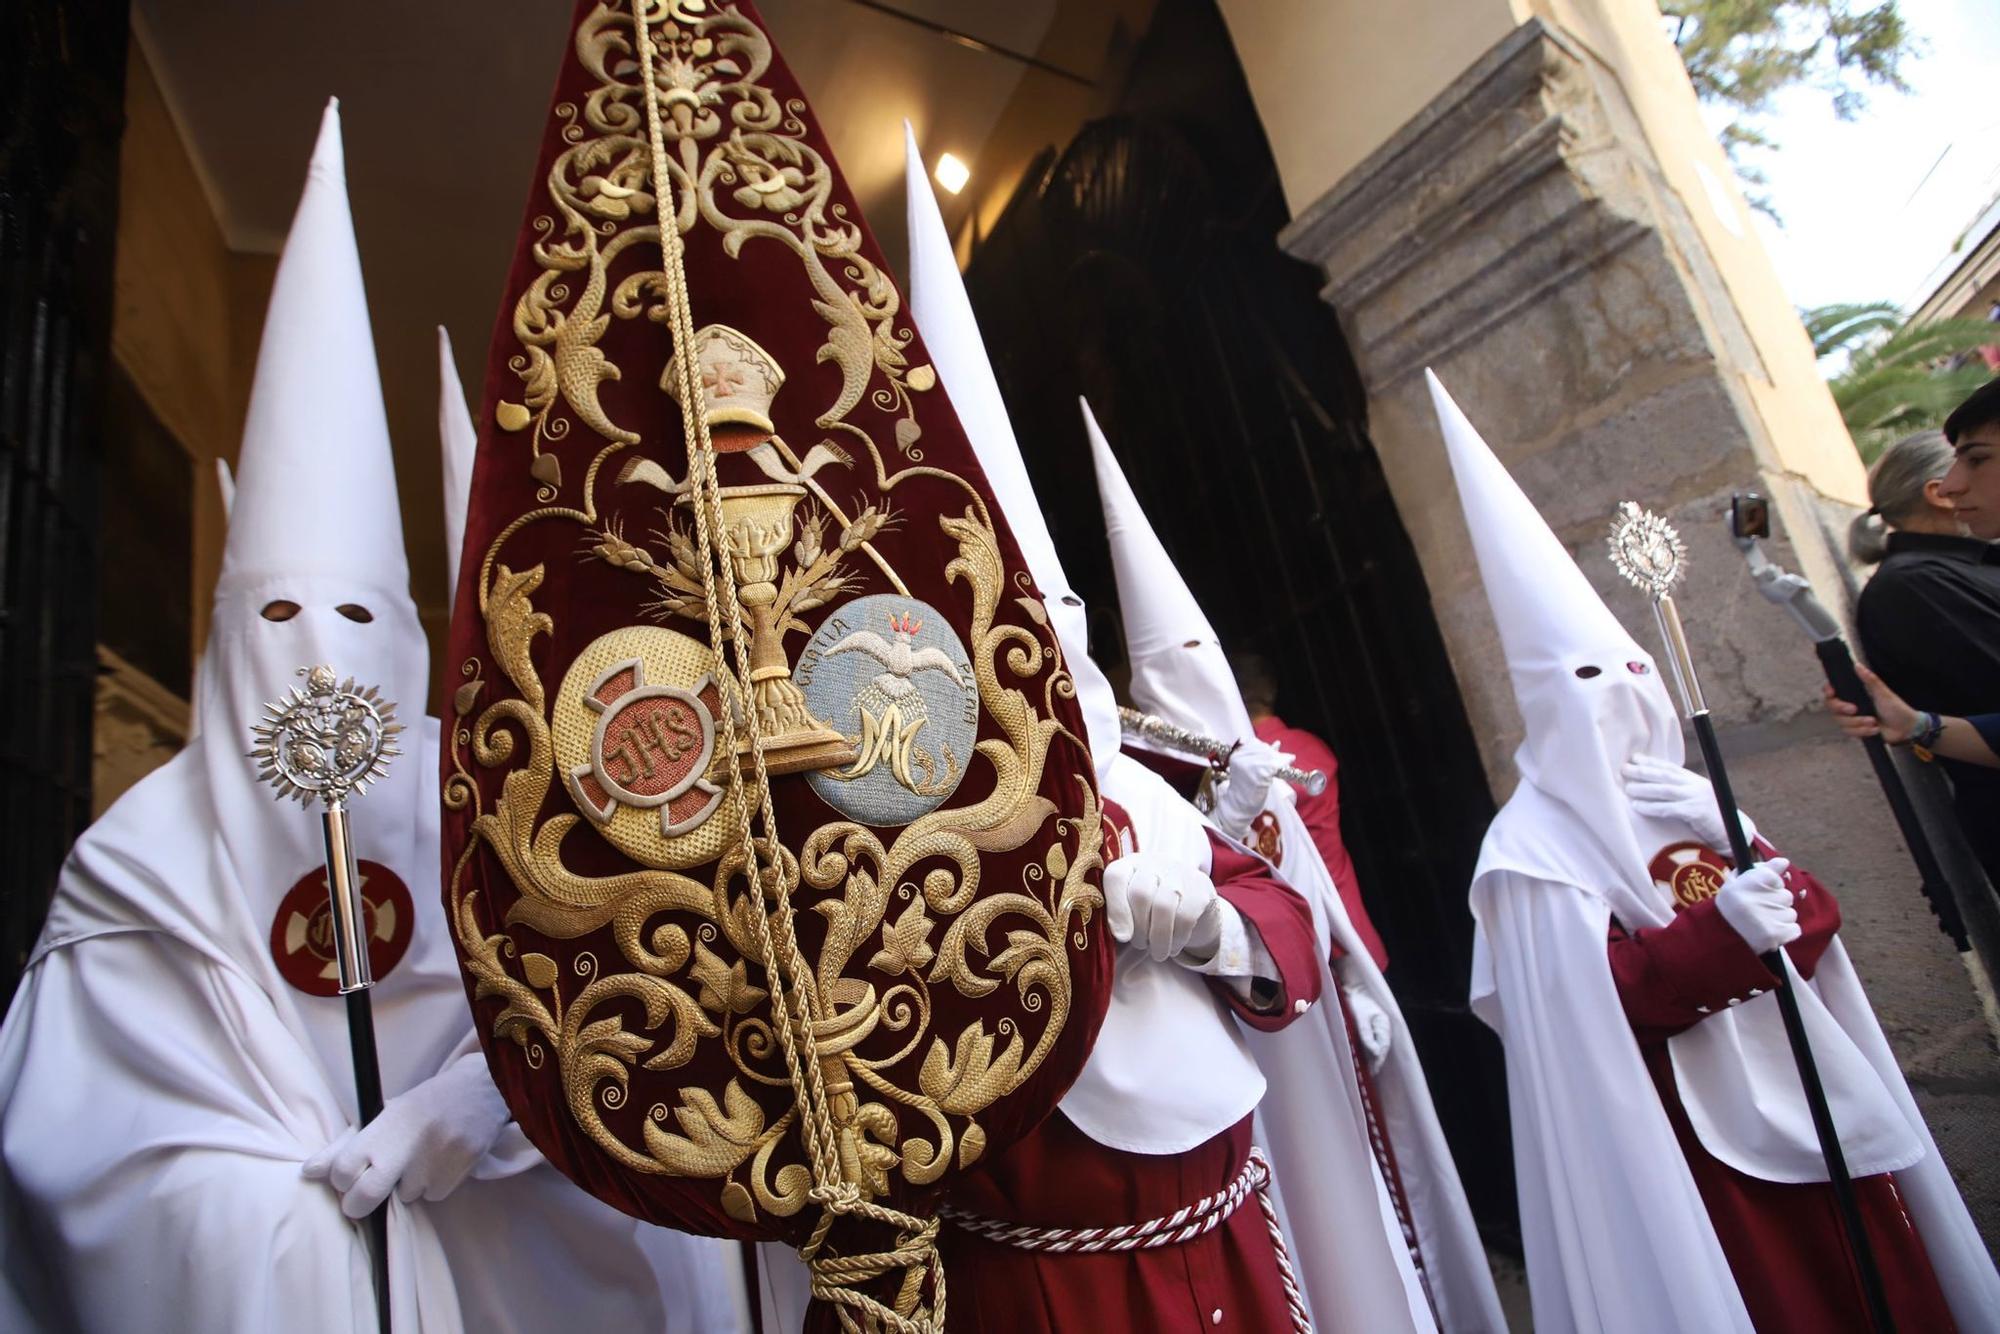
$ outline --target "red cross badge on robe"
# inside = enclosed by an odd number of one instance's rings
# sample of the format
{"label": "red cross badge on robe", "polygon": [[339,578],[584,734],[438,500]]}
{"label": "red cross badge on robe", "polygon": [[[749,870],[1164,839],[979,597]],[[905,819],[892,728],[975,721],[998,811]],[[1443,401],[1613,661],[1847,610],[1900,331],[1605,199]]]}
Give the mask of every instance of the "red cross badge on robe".
{"label": "red cross badge on robe", "polygon": [[[284,981],[304,994],[329,998],[339,995],[339,975],[335,952],[329,891],[324,868],[315,868],[300,879],[283,897],[274,916],[270,941],[271,954]],[[395,873],[380,863],[362,859],[358,864],[364,908],[364,926],[372,974],[377,982],[387,977],[404,956],[411,942],[415,915],[410,891]]]}
{"label": "red cross badge on robe", "polygon": [[1282,864],[1284,850],[1281,830],[1276,816],[1267,810],[1258,814],[1252,822],[1247,842],[1251,849],[1274,866]]}
{"label": "red cross badge on robe", "polygon": [[1730,867],[1728,859],[1700,842],[1688,841],[1671,844],[1656,854],[1649,863],[1649,872],[1656,885],[1673,897],[1676,911],[1696,905],[1714,896],[1719,890]]}

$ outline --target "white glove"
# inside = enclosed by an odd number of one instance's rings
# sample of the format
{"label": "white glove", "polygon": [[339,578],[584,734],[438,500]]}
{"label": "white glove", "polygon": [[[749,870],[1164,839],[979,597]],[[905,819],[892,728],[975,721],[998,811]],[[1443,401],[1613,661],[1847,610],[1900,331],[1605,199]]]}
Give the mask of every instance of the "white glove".
{"label": "white glove", "polygon": [[1388,1013],[1360,986],[1343,986],[1342,990],[1370,1073],[1379,1072],[1389,1052],[1393,1034],[1393,1029]]}
{"label": "white glove", "polygon": [[[1704,844],[1726,855],[1731,848],[1711,781],[1677,764],[1639,754],[1626,763],[1623,769],[1625,790],[1634,810],[1644,816],[1687,824]],[[1739,811],[1746,839],[1755,839],[1755,825]]]}
{"label": "white glove", "polygon": [[1266,807],[1270,787],[1278,771],[1291,762],[1291,756],[1262,741],[1251,739],[1241,743],[1230,756],[1226,777],[1222,779],[1212,814],[1216,825],[1225,833],[1240,842],[1246,841],[1254,820]]}
{"label": "white glove", "polygon": [[1212,957],[1220,945],[1223,910],[1228,907],[1207,875],[1193,865],[1177,859],[1137,852],[1114,860],[1102,875],[1107,924],[1116,940],[1147,952],[1155,961],[1165,961],[1189,953],[1202,961]]}
{"label": "white glove", "polygon": [[1716,896],[1717,910],[1753,951],[1762,955],[1800,938],[1801,933],[1793,891],[1782,880],[1790,865],[1786,858],[1774,858],[1744,872],[1729,874]]}
{"label": "white glove", "polygon": [[436,1075],[389,1100],[379,1115],[365,1127],[349,1129],[304,1163],[301,1174],[308,1179],[325,1179],[340,1196],[343,1212],[352,1219],[366,1218],[393,1193],[400,1201],[441,1200],[454,1191],[492,1146],[512,1117],[479,1052],[474,1050]]}

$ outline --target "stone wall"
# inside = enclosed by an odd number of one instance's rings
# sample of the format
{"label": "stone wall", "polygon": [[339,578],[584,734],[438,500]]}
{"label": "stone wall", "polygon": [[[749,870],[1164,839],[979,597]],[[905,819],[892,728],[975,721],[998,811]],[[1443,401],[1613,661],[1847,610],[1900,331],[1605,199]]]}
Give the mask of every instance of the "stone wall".
{"label": "stone wall", "polygon": [[1698,206],[1664,173],[1617,71],[1565,30],[1535,18],[1515,30],[1297,218],[1281,239],[1290,252],[1319,266],[1370,394],[1371,433],[1424,569],[1496,795],[1510,790],[1520,725],[1422,374],[1433,367],[1641,643],[1657,642],[1649,609],[1611,571],[1601,542],[1616,502],[1636,498],[1678,524],[1691,550],[1682,609],[1740,797],[1772,838],[1829,882],[1847,907],[1847,940],[1898,1053],[1989,1236],[2000,1237],[2000,1160],[1977,1123],[2000,1112],[2000,1064],[1970,981],[1916,890],[1917,878],[1859,748],[1841,742],[1818,707],[1821,673],[1804,637],[1754,590],[1723,521],[1732,491],[1760,491],[1774,500],[1773,559],[1806,572],[1829,607],[1848,601],[1833,533],[1845,520],[1854,466],[1801,467],[1797,423],[1772,423],[1788,394],[1806,417],[1832,412],[1820,386],[1781,388],[1797,369],[1767,310],[1748,310],[1692,213]]}

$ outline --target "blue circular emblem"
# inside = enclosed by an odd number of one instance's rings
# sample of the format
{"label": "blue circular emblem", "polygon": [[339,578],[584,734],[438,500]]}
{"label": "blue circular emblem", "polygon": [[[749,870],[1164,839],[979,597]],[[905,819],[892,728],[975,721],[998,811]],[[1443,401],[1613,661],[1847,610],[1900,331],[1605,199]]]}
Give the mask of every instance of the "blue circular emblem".
{"label": "blue circular emblem", "polygon": [[813,771],[807,776],[816,794],[850,818],[876,827],[905,825],[942,805],[962,780],[977,734],[980,701],[969,657],[945,616],[926,603],[885,593],[856,599],[829,615],[800,654],[792,675],[815,715],[846,736],[859,756],[851,765]]}

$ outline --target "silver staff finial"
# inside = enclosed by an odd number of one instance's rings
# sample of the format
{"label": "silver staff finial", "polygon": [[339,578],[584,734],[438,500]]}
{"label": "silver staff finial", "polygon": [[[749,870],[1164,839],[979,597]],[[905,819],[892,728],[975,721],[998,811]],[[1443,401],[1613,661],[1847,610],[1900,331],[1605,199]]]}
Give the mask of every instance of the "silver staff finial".
{"label": "silver staff finial", "polygon": [[1685,571],[1686,547],[1675,529],[1662,518],[1630,501],[1620,502],[1608,539],[1609,555],[1621,575],[1656,601],[1669,596]]}
{"label": "silver staff finial", "polygon": [[401,754],[396,741],[403,728],[395,720],[395,703],[381,697],[378,687],[358,687],[352,677],[340,684],[331,666],[298,669],[306,686],[292,686],[285,698],[266,704],[267,716],[251,728],[256,743],[249,756],[257,763],[260,777],[274,786],[279,799],[294,798],[307,805],[316,797],[335,807],[385,774],[389,760]]}

